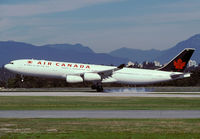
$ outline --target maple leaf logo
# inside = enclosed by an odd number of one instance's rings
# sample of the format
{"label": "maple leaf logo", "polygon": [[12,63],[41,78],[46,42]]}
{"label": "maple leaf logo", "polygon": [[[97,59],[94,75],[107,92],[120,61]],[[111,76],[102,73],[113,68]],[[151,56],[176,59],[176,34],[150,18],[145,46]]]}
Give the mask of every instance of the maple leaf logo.
{"label": "maple leaf logo", "polygon": [[33,61],[28,61],[28,64],[31,64],[32,62]]}
{"label": "maple leaf logo", "polygon": [[183,62],[182,59],[177,59],[179,60],[175,61],[174,62],[175,69],[181,70],[182,69],[183,69],[186,64],[186,62]]}

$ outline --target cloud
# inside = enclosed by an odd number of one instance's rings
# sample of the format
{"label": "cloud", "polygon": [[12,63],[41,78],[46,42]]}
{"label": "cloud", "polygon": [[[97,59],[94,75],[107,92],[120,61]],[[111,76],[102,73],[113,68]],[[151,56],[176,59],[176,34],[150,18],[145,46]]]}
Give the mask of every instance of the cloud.
{"label": "cloud", "polygon": [[[113,16],[104,16],[106,15],[80,18],[77,15],[68,17],[58,16],[36,16],[41,14],[59,12],[74,10],[97,4],[111,2],[126,1],[124,0],[53,0],[43,0],[32,3],[8,5],[0,5],[0,36],[1,40],[12,40],[29,42],[38,45],[48,43],[82,43],[91,47],[98,52],[110,51],[117,48],[124,47],[140,48],[145,49],[156,48],[163,49],[168,48],[174,45],[178,42],[196,33],[199,33],[200,10],[195,8],[198,4],[190,4],[188,5],[184,2],[180,4],[175,3],[171,4],[151,5],[152,6],[144,12],[133,13],[132,15],[128,14],[113,14]],[[152,7],[155,9],[151,11]]]}
{"label": "cloud", "polygon": [[28,16],[42,14],[57,12],[69,11],[74,10],[92,5],[104,3],[111,2],[123,1],[121,0],[50,0],[46,1],[42,0],[41,1],[36,3],[19,4],[9,5],[11,4],[6,4],[0,5],[0,17],[19,16]]}
{"label": "cloud", "polygon": [[186,0],[182,0],[180,1],[175,1],[172,3],[165,4],[159,5],[159,8],[166,8],[170,9],[171,8],[175,9],[190,10],[199,9],[200,4],[199,0],[192,0],[190,1]]}
{"label": "cloud", "polygon": [[[102,27],[107,28],[117,28],[115,27],[125,28],[128,26],[156,26],[162,24],[175,24],[173,25],[179,24],[190,23],[194,21],[200,21],[200,11],[194,11],[192,12],[185,12],[179,13],[181,12],[163,13],[150,13],[143,15],[138,15],[140,14],[133,16],[109,17],[95,18],[84,20],[78,19],[69,21],[72,23],[74,22],[74,24],[77,23],[84,25],[85,24],[96,25],[102,29],[101,26],[102,25],[107,25]],[[62,23],[66,22],[67,21],[63,21]]]}

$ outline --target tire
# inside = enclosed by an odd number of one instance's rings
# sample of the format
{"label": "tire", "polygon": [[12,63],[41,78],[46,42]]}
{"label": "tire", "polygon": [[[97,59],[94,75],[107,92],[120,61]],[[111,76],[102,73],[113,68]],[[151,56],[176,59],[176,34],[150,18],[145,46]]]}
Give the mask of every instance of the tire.
{"label": "tire", "polygon": [[103,87],[101,86],[97,86],[96,90],[98,91],[96,92],[103,92]]}

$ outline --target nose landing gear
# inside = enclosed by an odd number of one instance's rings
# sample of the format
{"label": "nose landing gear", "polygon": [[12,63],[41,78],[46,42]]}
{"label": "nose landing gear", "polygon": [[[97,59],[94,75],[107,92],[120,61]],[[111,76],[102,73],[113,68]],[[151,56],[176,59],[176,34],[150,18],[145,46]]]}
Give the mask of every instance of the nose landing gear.
{"label": "nose landing gear", "polygon": [[21,75],[21,80],[22,84],[24,81],[24,77],[25,76]]}

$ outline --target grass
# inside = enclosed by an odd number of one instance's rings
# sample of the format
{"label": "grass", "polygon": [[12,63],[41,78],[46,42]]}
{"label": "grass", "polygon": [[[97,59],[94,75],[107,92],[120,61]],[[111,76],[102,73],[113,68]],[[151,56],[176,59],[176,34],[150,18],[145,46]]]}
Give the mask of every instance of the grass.
{"label": "grass", "polygon": [[182,139],[200,138],[200,119],[140,119],[0,119],[0,139],[14,138],[18,139],[18,138],[22,139],[33,138],[44,138],[49,139],[58,138],[62,139],[66,138],[73,139],[103,139],[101,138],[108,139],[132,139],[136,138],[143,139],[151,138],[160,139],[169,139],[173,138]]}
{"label": "grass", "polygon": [[67,97],[51,96],[45,97],[47,96],[0,96],[0,110],[200,110],[200,98],[161,98],[135,97]]}
{"label": "grass", "polygon": [[[5,139],[9,138],[16,139],[56,139],[54,138],[63,139],[103,139],[166,139],[200,139],[200,119],[87,119],[83,118],[79,119],[39,119],[35,118],[31,119],[14,119],[0,118],[0,139]],[[200,98],[159,98],[125,97],[59,97],[51,96],[53,97],[39,96],[0,96],[0,110],[200,110]]]}

